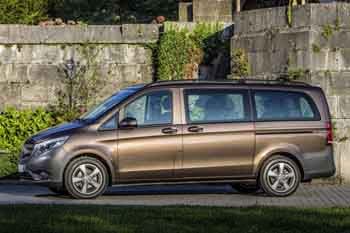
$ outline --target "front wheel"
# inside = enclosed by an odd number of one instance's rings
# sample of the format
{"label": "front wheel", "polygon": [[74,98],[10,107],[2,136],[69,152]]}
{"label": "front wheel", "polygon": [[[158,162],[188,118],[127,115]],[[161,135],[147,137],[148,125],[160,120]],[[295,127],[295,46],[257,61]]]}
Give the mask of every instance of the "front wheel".
{"label": "front wheel", "polygon": [[283,197],[288,196],[294,193],[297,189],[300,183],[301,179],[301,175],[300,170],[297,164],[292,160],[287,157],[283,156],[273,156],[266,161],[262,167],[260,174],[259,181],[261,187],[267,194],[272,196]]}
{"label": "front wheel", "polygon": [[68,166],[65,173],[65,186],[69,194],[73,197],[77,199],[92,199],[97,197],[103,194],[106,190],[108,186],[108,175],[107,170],[103,163],[97,159],[90,157],[80,157],[80,158],[73,160]]}

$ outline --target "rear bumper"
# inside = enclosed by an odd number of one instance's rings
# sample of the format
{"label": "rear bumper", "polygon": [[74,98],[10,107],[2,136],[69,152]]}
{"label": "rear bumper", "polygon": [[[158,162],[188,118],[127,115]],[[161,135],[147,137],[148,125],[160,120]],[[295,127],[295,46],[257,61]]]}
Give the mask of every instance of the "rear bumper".
{"label": "rear bumper", "polygon": [[306,155],[304,158],[303,164],[304,168],[304,180],[308,180],[316,178],[326,178],[334,176],[336,171],[333,153],[333,148],[330,144],[324,152]]}

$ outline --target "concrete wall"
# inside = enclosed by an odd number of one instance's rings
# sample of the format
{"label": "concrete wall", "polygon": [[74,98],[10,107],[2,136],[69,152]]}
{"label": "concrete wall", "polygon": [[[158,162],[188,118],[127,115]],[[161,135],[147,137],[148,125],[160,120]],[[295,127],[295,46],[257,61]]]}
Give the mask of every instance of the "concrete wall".
{"label": "concrete wall", "polygon": [[248,57],[248,61],[251,67],[251,75],[255,77],[273,77],[287,71],[302,74],[301,80],[322,87],[326,94],[329,102],[335,128],[337,142],[335,143],[336,151],[337,176],[350,184],[350,56],[350,4],[344,3],[334,3],[330,4],[315,4],[293,7],[291,27],[287,24],[285,7],[242,12],[235,16],[235,34],[231,42],[232,52],[239,48],[243,49]]}
{"label": "concrete wall", "polygon": [[[145,44],[157,42],[159,36],[159,30],[157,25],[134,25],[112,26],[55,26],[49,27],[14,25],[0,25],[0,109],[7,105],[16,106],[21,108],[41,105],[55,104],[58,92],[62,86],[64,75],[60,67],[68,60],[73,58],[77,62],[84,63],[89,59],[93,59],[93,64],[99,77],[104,80],[106,84],[99,97],[103,98],[113,93],[122,87],[135,83],[146,82],[151,82],[153,77],[153,66],[151,50],[146,48]],[[89,50],[89,56],[85,51]],[[88,58],[91,54],[94,58]]]}

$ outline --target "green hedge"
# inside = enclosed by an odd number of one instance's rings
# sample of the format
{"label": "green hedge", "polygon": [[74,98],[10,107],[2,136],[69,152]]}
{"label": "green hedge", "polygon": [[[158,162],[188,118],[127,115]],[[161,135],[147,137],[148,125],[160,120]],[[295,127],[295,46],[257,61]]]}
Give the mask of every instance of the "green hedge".
{"label": "green hedge", "polygon": [[16,172],[17,163],[19,154],[24,141],[34,134],[44,129],[60,123],[54,114],[45,110],[41,108],[33,110],[17,110],[14,108],[6,108],[0,115],[0,150],[5,152],[7,155],[0,155],[0,177],[8,175],[12,173]]}

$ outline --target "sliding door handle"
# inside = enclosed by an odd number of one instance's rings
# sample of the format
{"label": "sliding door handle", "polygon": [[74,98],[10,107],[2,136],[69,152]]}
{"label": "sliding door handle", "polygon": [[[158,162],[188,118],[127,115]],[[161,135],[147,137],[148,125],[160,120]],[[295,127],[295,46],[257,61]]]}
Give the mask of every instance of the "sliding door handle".
{"label": "sliding door handle", "polygon": [[196,126],[192,126],[188,128],[188,131],[194,133],[204,132],[203,131],[204,129],[202,127]]}
{"label": "sliding door handle", "polygon": [[178,132],[178,129],[177,128],[170,127],[162,129],[162,133],[165,134],[174,134]]}

